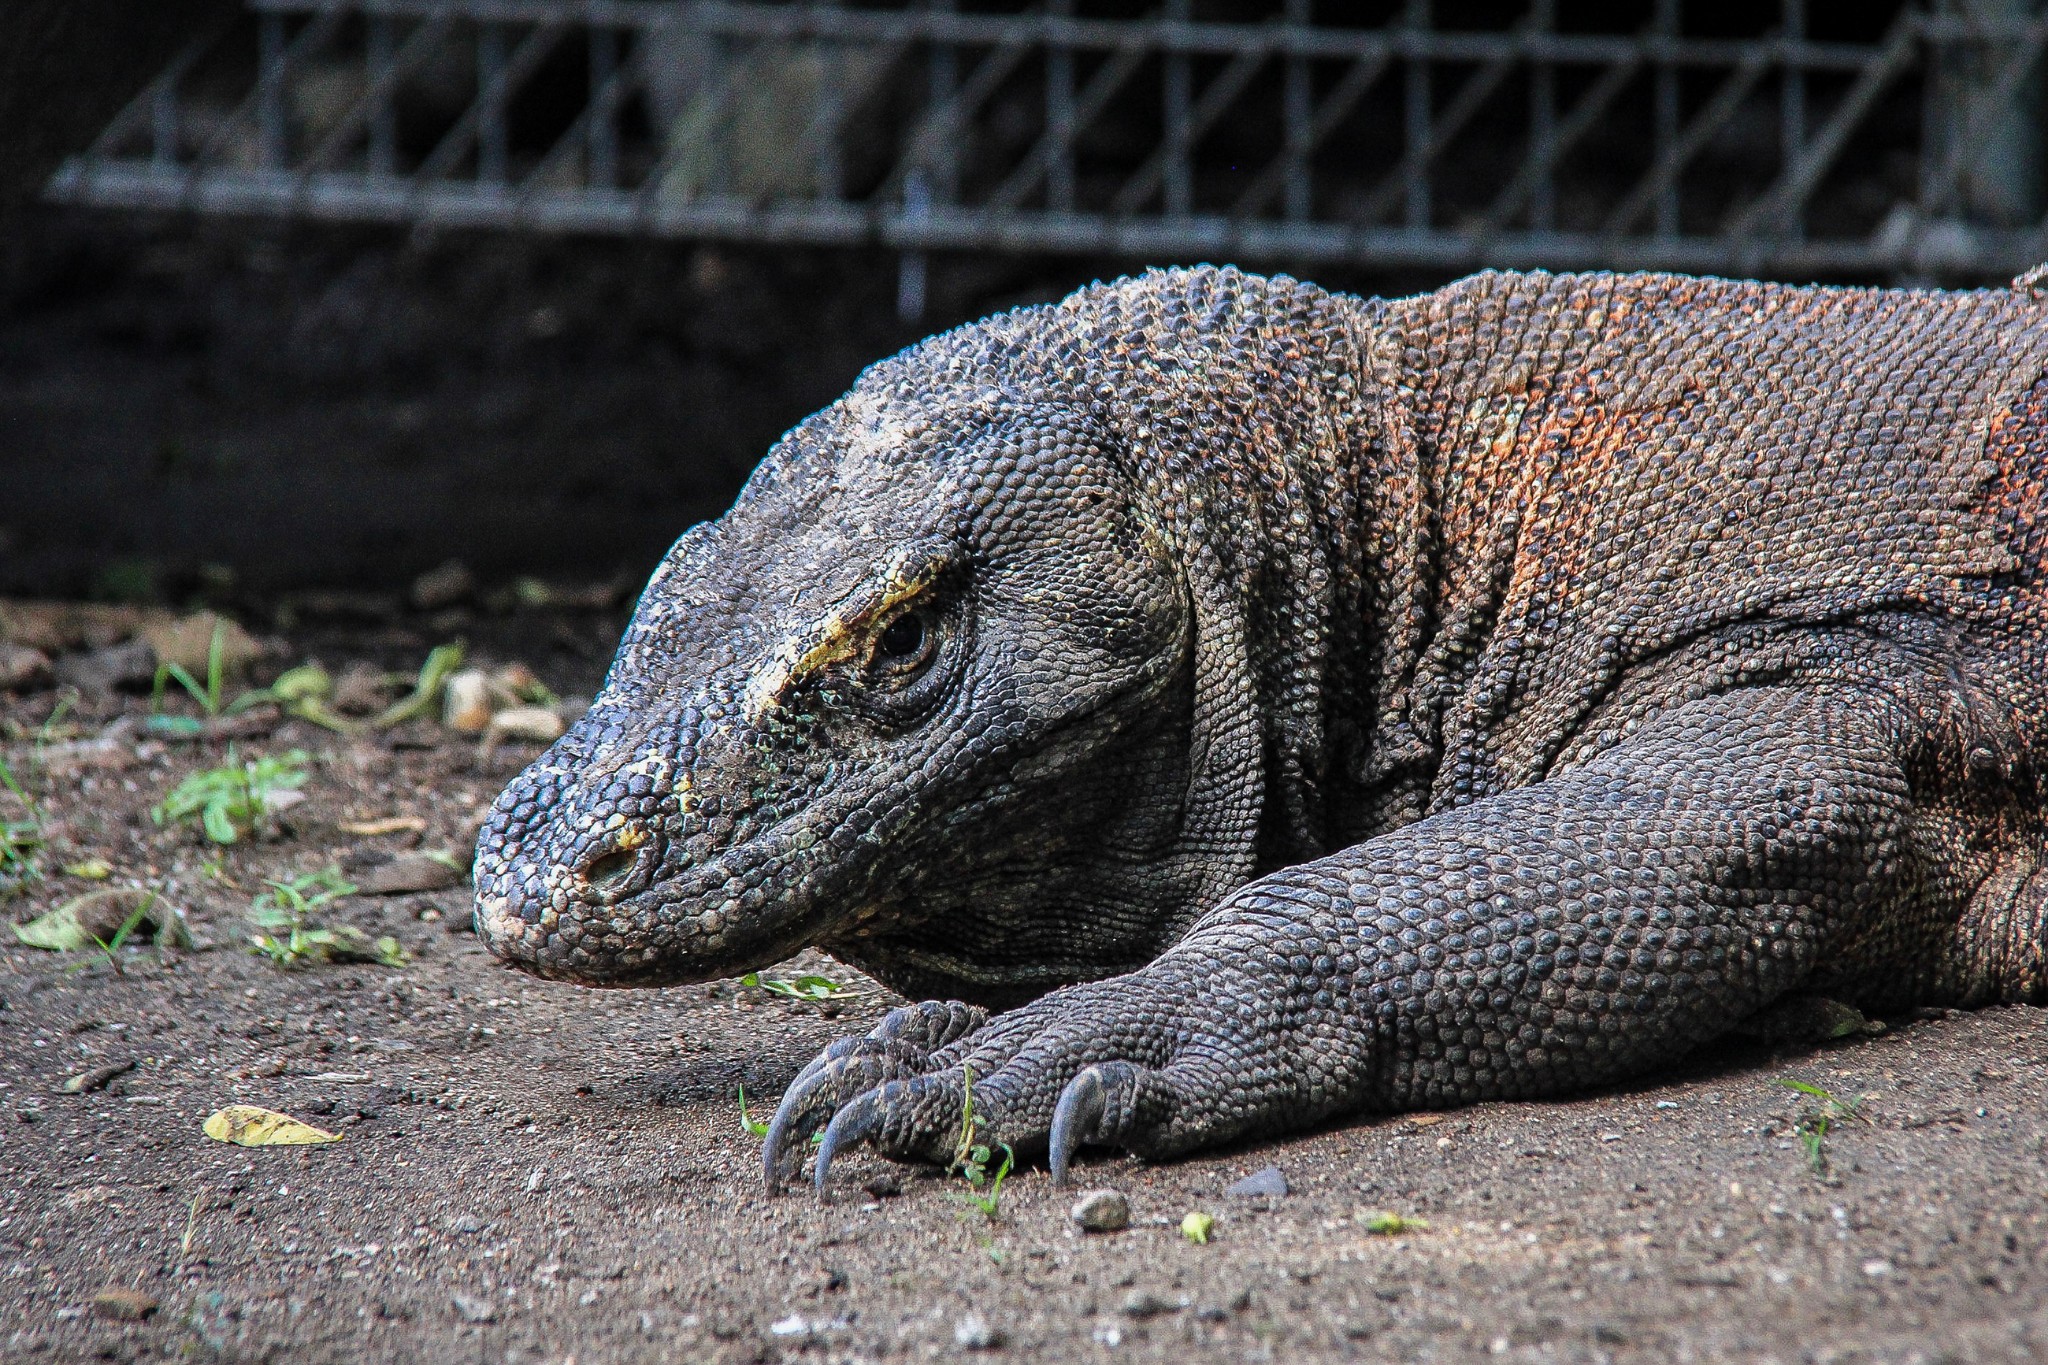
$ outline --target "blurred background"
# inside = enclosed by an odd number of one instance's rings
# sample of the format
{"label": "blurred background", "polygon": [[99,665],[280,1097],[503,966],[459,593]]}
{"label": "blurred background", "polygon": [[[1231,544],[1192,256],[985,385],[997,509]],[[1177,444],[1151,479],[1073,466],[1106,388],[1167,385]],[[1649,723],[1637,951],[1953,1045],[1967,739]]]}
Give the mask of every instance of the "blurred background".
{"label": "blurred background", "polygon": [[689,523],[719,513],[778,433],[843,390],[864,365],[934,330],[1151,264],[1229,261],[1372,294],[1422,290],[1483,266],[1680,270],[1834,282],[1996,284],[2048,255],[2043,58],[2048,26],[2040,0],[804,0],[165,0],[21,0],[0,17],[0,594],[226,606],[294,620],[420,594],[505,611],[546,598],[624,601]]}

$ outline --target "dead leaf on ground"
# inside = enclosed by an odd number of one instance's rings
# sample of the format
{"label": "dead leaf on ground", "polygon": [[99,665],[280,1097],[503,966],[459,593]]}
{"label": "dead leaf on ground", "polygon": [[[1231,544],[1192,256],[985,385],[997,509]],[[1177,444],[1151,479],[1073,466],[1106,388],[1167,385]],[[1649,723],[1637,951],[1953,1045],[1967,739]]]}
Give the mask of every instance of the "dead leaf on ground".
{"label": "dead leaf on ground", "polygon": [[212,1139],[244,1146],[302,1145],[340,1141],[340,1135],[318,1128],[285,1114],[259,1106],[238,1104],[228,1106],[209,1116],[202,1130]]}
{"label": "dead leaf on ground", "polygon": [[367,820],[340,822],[337,827],[341,832],[357,836],[381,836],[403,833],[423,833],[426,828],[425,819],[415,816],[394,816]]}
{"label": "dead leaf on ground", "polygon": [[30,921],[11,926],[17,939],[28,946],[54,951],[86,951],[111,942],[138,911],[142,915],[128,935],[131,942],[153,941],[168,946],[188,946],[191,940],[181,912],[161,900],[157,893],[142,888],[110,887],[83,894]]}

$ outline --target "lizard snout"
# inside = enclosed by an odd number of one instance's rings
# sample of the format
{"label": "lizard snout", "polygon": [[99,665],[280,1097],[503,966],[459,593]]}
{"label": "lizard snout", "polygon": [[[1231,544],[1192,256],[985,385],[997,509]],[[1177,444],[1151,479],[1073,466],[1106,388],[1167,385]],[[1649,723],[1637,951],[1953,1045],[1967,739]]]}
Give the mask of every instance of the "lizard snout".
{"label": "lizard snout", "polygon": [[645,888],[650,881],[658,856],[660,841],[642,826],[627,824],[585,851],[576,872],[576,881],[589,898],[600,904],[612,904]]}

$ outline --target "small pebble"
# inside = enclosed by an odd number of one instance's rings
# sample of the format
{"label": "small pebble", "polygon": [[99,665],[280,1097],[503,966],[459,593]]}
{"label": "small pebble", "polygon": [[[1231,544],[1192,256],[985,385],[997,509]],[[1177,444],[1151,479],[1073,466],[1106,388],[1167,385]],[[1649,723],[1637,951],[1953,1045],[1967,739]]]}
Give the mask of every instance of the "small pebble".
{"label": "small pebble", "polygon": [[500,711],[489,717],[486,727],[487,740],[494,741],[504,739],[543,744],[552,743],[566,731],[566,723],[554,709],[537,706],[516,706]]}
{"label": "small pebble", "polygon": [[465,669],[448,676],[444,689],[443,724],[462,733],[482,734],[489,725],[493,714],[488,676],[481,669]]}
{"label": "small pebble", "polygon": [[1123,1299],[1118,1308],[1124,1316],[1138,1320],[1142,1320],[1176,1310],[1180,1305],[1152,1291],[1143,1289],[1132,1289]]}
{"label": "small pebble", "polygon": [[52,666],[49,657],[40,650],[29,646],[0,641],[0,691],[23,691],[36,689],[48,685],[52,680]]}
{"label": "small pebble", "polygon": [[136,638],[125,643],[61,657],[53,665],[55,682],[91,693],[104,693],[123,688],[146,689],[153,681],[158,662],[156,654],[147,641]]}
{"label": "small pebble", "polygon": [[1124,1194],[1112,1189],[1099,1189],[1083,1193],[1073,1205],[1070,1215],[1073,1222],[1087,1232],[1111,1232],[1126,1229],[1130,1220],[1129,1202]]}
{"label": "small pebble", "polygon": [[108,1286],[94,1295],[92,1302],[93,1309],[99,1316],[119,1321],[141,1321],[155,1312],[160,1304],[156,1298],[140,1290],[122,1286]]}
{"label": "small pebble", "polygon": [[1291,1190],[1284,1173],[1276,1166],[1269,1166],[1226,1187],[1226,1194],[1235,1197],[1286,1196]]}
{"label": "small pebble", "polygon": [[1002,1345],[1004,1338],[1002,1332],[990,1324],[984,1316],[977,1312],[968,1312],[955,1321],[953,1333],[956,1344],[969,1350],[985,1350],[994,1349]]}
{"label": "small pebble", "polygon": [[410,598],[414,607],[426,612],[453,606],[468,599],[475,592],[475,580],[468,568],[459,560],[451,560],[418,576],[412,584]]}
{"label": "small pebble", "polygon": [[489,1323],[496,1319],[495,1307],[487,1298],[455,1292],[451,1297],[451,1303],[457,1313],[463,1320],[473,1323]]}

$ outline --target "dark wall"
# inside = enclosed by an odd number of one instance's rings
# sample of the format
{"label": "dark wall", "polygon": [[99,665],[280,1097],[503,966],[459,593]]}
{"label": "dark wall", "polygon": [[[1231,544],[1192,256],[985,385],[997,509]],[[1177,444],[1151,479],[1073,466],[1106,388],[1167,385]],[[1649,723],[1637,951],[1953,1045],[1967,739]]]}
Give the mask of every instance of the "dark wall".
{"label": "dark wall", "polygon": [[186,43],[206,36],[235,18],[236,0],[8,0],[0,6],[0,161],[0,231],[6,231],[13,213],[32,197],[65,156],[86,147],[107,123]]}
{"label": "dark wall", "polygon": [[[930,331],[1142,265],[1130,262],[936,259],[929,312],[919,325],[895,317],[896,255],[482,235],[430,238],[389,231],[42,211],[13,236],[0,285],[0,593],[128,592],[150,577],[173,598],[217,564],[252,589],[394,586],[453,556],[490,582],[528,573],[565,579],[639,578],[688,524],[722,511],[758,458],[787,427],[843,392],[864,366]],[[1333,286],[1389,290],[1431,281],[1328,278]]]}

